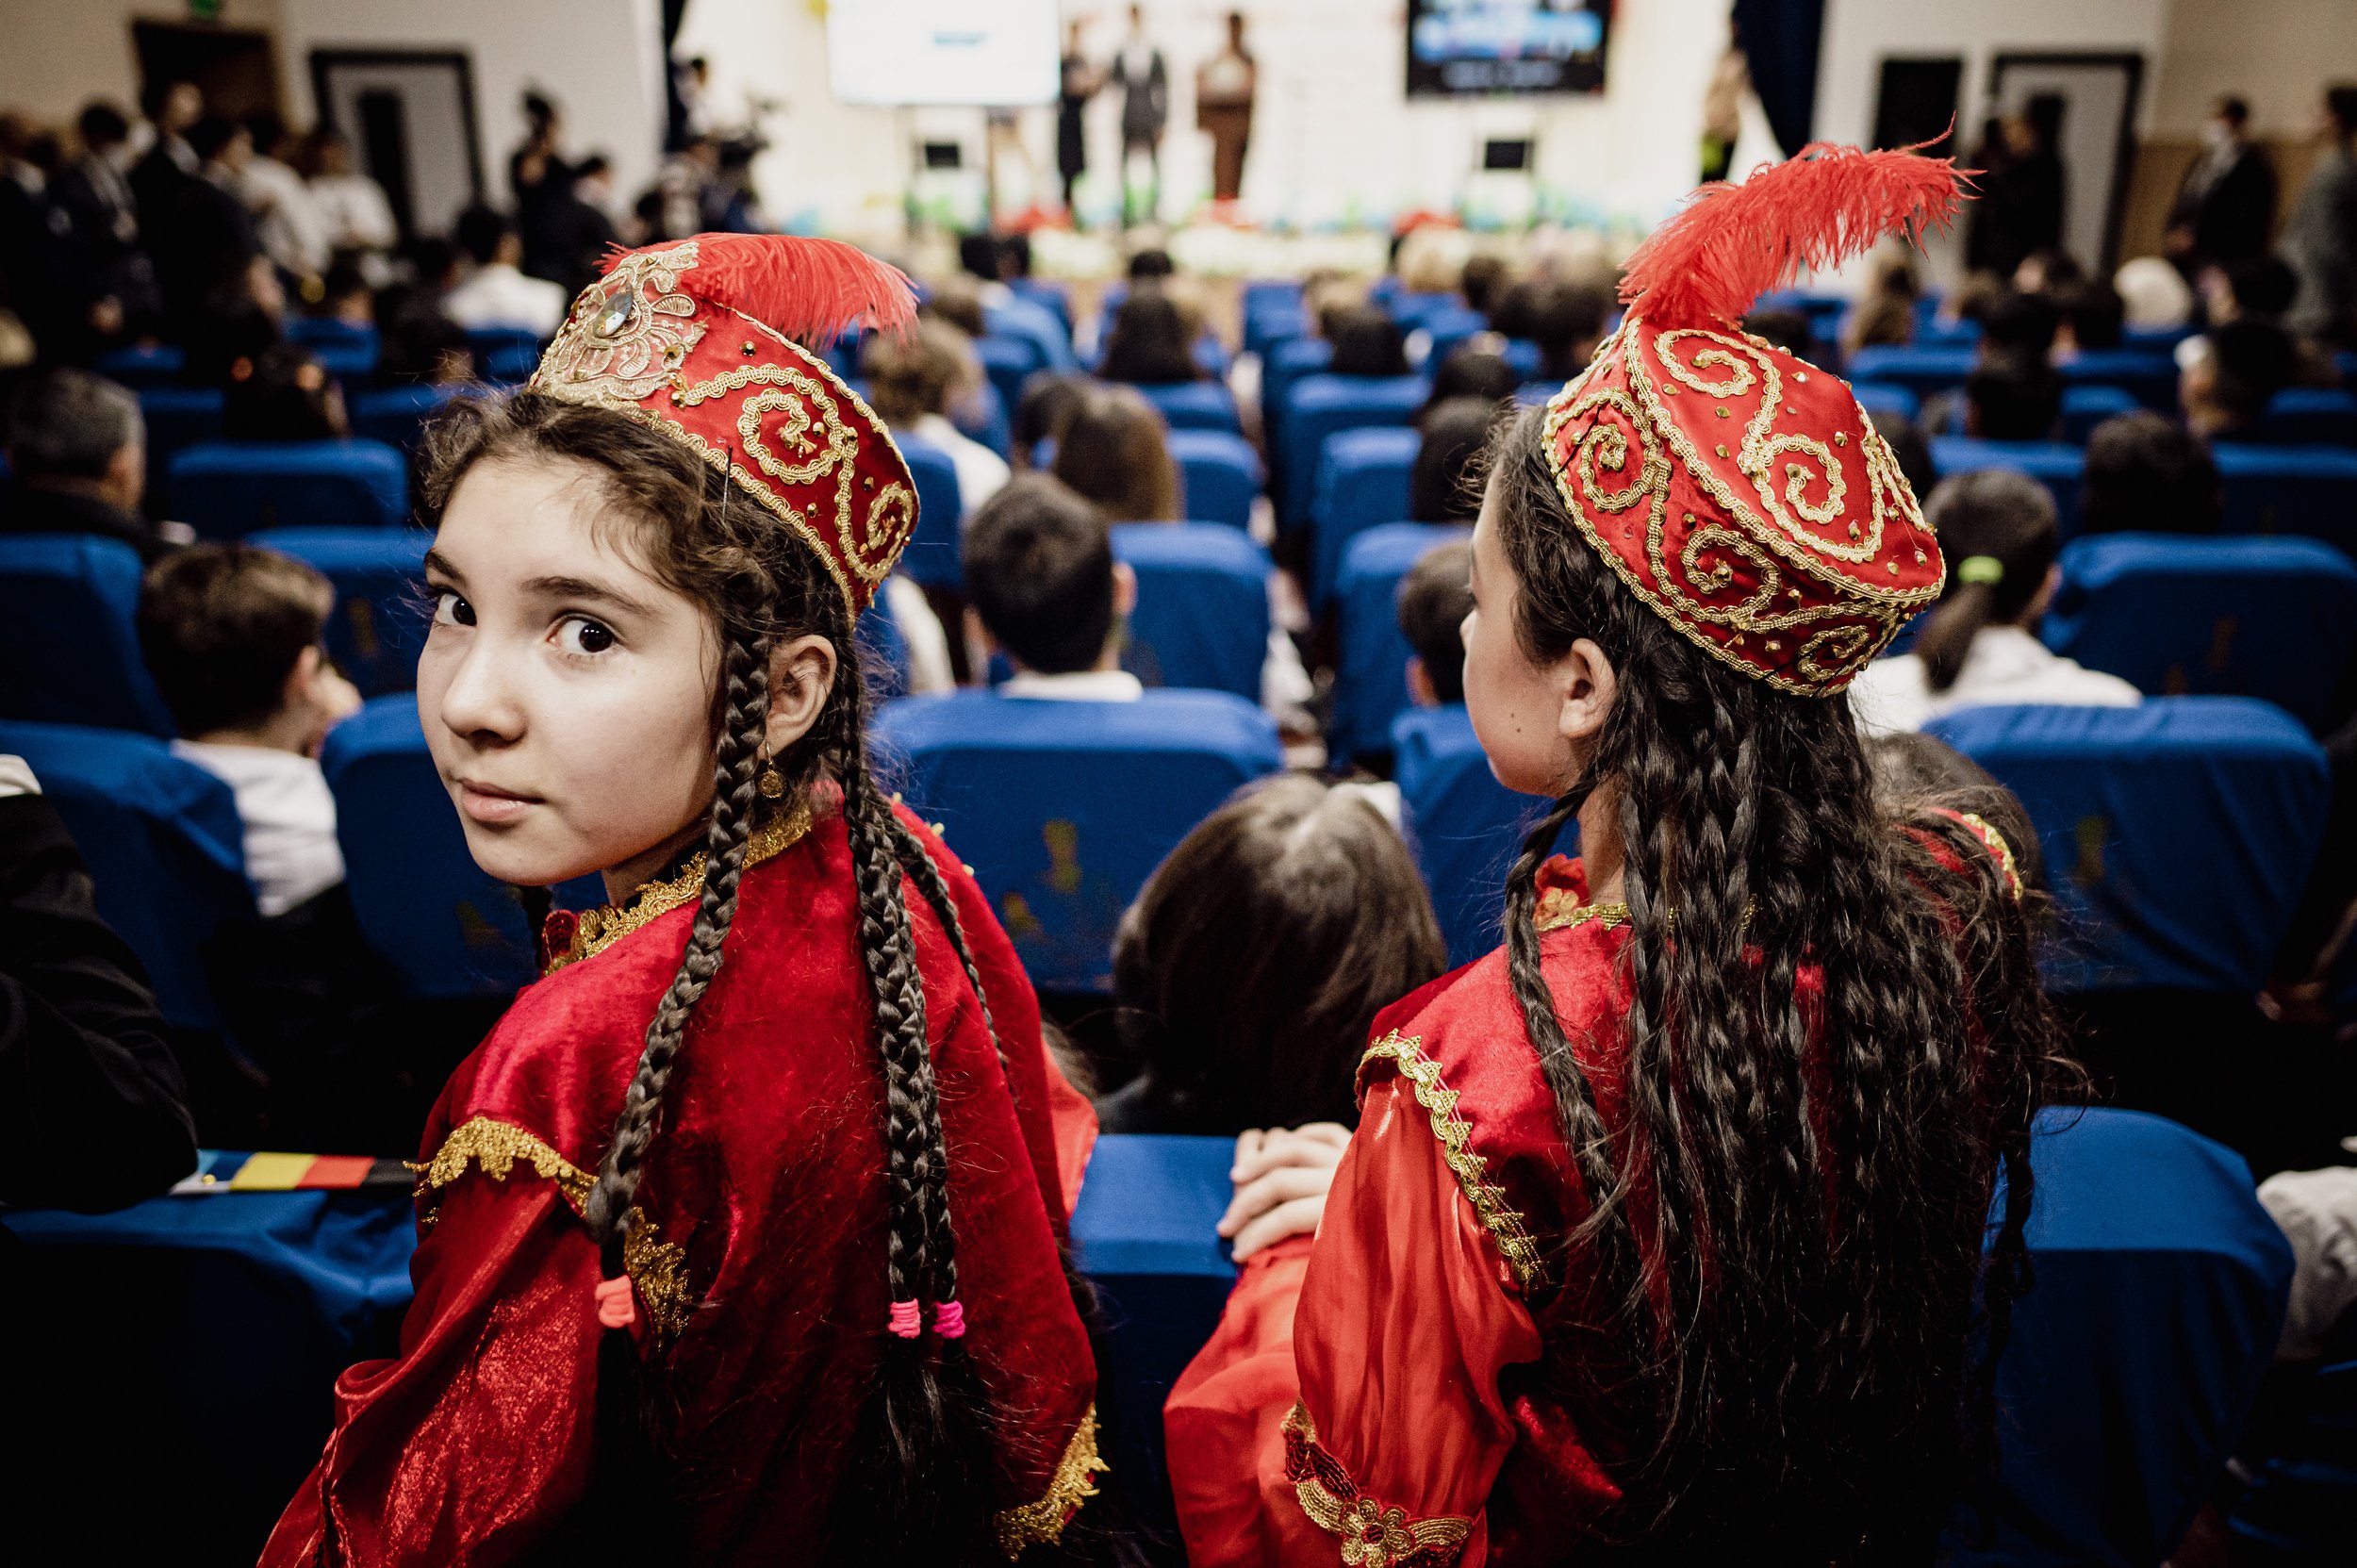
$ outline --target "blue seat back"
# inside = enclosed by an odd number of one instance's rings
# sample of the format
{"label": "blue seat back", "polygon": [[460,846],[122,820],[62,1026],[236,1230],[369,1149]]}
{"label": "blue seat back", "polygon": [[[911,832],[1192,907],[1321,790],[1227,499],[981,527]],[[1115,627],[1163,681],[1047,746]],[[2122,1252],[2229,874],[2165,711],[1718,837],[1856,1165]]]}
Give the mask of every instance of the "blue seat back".
{"label": "blue seat back", "polygon": [[164,343],[142,347],[135,346],[110,351],[96,361],[97,372],[133,390],[178,383],[185,371],[186,354],[180,347]]}
{"label": "blue seat back", "polygon": [[1405,666],[1412,652],[1397,623],[1397,596],[1402,578],[1426,552],[1441,545],[1470,538],[1470,529],[1393,522],[1360,533],[1344,558],[1337,591],[1341,643],[1329,742],[1340,759],[1384,751],[1390,745],[1393,719],[1412,705],[1406,685]]}
{"label": "blue seat back", "polygon": [[911,649],[882,593],[861,614],[854,629],[871,700],[887,701],[907,695],[914,680]]}
{"label": "blue seat back", "polygon": [[986,335],[993,337],[1021,338],[1030,341],[1038,352],[1040,367],[1061,372],[1073,372],[1080,369],[1073,350],[1069,332],[1053,311],[1018,297],[984,306]]}
{"label": "blue seat back", "polygon": [[1475,336],[1490,330],[1487,317],[1466,305],[1459,300],[1452,299],[1449,303],[1426,312],[1419,326],[1429,336],[1429,342],[1422,367],[1428,374],[1445,362],[1450,355]]}
{"label": "blue seat back", "polygon": [[359,394],[351,401],[352,426],[355,435],[414,453],[420,446],[425,425],[465,389],[459,386],[428,384],[387,388]]}
{"label": "blue seat back", "polygon": [[221,437],[224,409],[224,394],[218,388],[172,386],[143,388],[138,394],[146,441],[147,483],[155,494],[162,494],[171,457],[190,445]]}
{"label": "blue seat back", "polygon": [[2250,1416],[2280,1336],[2294,1265],[2290,1247],[2253,1193],[2250,1174],[2240,1156],[2169,1121],[2126,1110],[2044,1113],[2031,1145],[2036,1194],[2026,1233],[2036,1285],[2013,1309],[2011,1338],[1997,1370],[1998,1481],[1990,1538],[1980,1538],[1976,1512],[1961,1508],[1945,1542],[1957,1564],[1977,1568],[2159,1563],[2172,1552],[2220,1475]]}
{"label": "blue seat back", "polygon": [[1103,991],[1110,987],[1111,948],[1118,920],[1152,870],[1192,828],[1242,785],[1280,768],[1283,755],[1272,719],[1244,699],[1216,691],[1158,690],[1130,704],[1031,701],[971,690],[893,702],[882,710],[877,732],[887,767],[898,764],[909,800],[944,823],[948,841],[975,870],[1034,982],[1046,990]]}
{"label": "blue seat back", "polygon": [[2029,474],[2046,486],[2055,502],[2060,535],[2067,539],[2076,533],[2080,511],[2085,462],[2084,448],[2066,443],[1994,441],[1957,437],[1938,437],[1929,443],[1935,469],[1943,476],[1989,469],[2008,469]]}
{"label": "blue seat back", "polygon": [[1846,368],[1849,379],[1903,386],[1920,400],[1938,392],[1962,387],[1975,367],[1977,352],[1970,346],[1909,346],[1863,347],[1850,356]]}
{"label": "blue seat back", "polygon": [[1297,297],[1290,301],[1255,303],[1247,301],[1243,317],[1243,346],[1245,352],[1261,356],[1264,362],[1275,349],[1285,343],[1307,338],[1312,328],[1307,312]]}
{"label": "blue seat back", "polygon": [[2276,702],[2314,728],[2325,721],[2339,677],[2357,640],[2357,564],[2322,541],[2295,537],[2191,537],[2119,533],[2075,539],[2062,552],[2063,583],[2039,631],[2047,645],[2085,665],[2124,677],[2151,695],[2212,694],[2256,697]]}
{"label": "blue seat back", "polygon": [[[1394,720],[1392,730],[1395,779],[1400,790],[1403,826],[1446,938],[1452,966],[1472,962],[1500,944],[1506,878],[1526,834],[1549,802],[1512,792],[1497,782],[1475,737],[1466,708],[1459,703],[1438,708],[1409,708]],[[1575,853],[1576,826],[1567,826],[1557,846],[1561,852]]]}
{"label": "blue seat back", "polygon": [[2084,446],[2095,429],[2108,420],[2137,411],[2143,406],[2134,394],[2125,388],[2103,384],[2068,385],[2062,392],[2060,413],[2062,438],[2068,443]]}
{"label": "blue seat back", "polygon": [[289,554],[320,570],[335,586],[337,601],[326,629],[326,647],[337,664],[367,698],[415,690],[418,659],[432,620],[432,605],[424,590],[422,566],[433,536],[421,529],[273,529],[252,536],[250,542]]}
{"label": "blue seat back", "polygon": [[298,443],[203,442],[182,450],[169,466],[168,491],[171,513],[210,538],[234,538],[267,528],[303,526],[398,526],[408,513],[407,464],[402,451],[382,441],[354,438]]}
{"label": "blue seat back", "polygon": [[1852,385],[1853,395],[1868,413],[1878,418],[1894,418],[1907,421],[1915,421],[1920,407],[1920,399],[1914,391],[1902,385],[1877,382],[1858,382]]}
{"label": "blue seat back", "polygon": [[1030,376],[1047,368],[1046,357],[1035,341],[1028,338],[986,336],[973,340],[973,349],[986,377],[1010,415],[1020,406],[1024,385]]}
{"label": "blue seat back", "polygon": [[1115,526],[1112,531],[1115,557],[1130,566],[1138,583],[1137,607],[1129,619],[1123,661],[1146,685],[1224,690],[1257,703],[1270,631],[1269,579],[1274,569],[1264,549],[1239,530],[1213,523],[1139,523]]}
{"label": "blue seat back", "polygon": [[963,581],[960,554],[962,498],[954,463],[947,453],[916,437],[896,436],[895,439],[915,479],[918,508],[915,530],[899,561],[899,569],[920,585],[931,587],[959,588]]}
{"label": "blue seat back", "polygon": [[1319,456],[1325,440],[1339,432],[1371,426],[1407,425],[1428,396],[1428,385],[1422,377],[1364,378],[1321,374],[1304,377],[1289,390],[1278,444],[1285,455],[1275,498],[1279,531],[1289,531],[1307,524]]}
{"label": "blue seat back", "polygon": [[[428,998],[498,997],[511,993],[536,976],[536,946],[514,890],[482,871],[470,855],[459,818],[427,751],[413,696],[377,698],[330,733],[321,761],[338,806],[339,837],[353,905],[365,937],[397,972],[409,994]],[[576,909],[603,902],[602,883],[585,877],[557,889],[558,903]]]}
{"label": "blue seat back", "polygon": [[2213,448],[2225,493],[2222,530],[2230,533],[2302,535],[2326,540],[2357,558],[2357,452],[2327,447],[2274,447],[2220,442]]}
{"label": "blue seat back", "polygon": [[1240,529],[1249,528],[1254,501],[1261,491],[1261,467],[1258,454],[1242,436],[1225,430],[1174,428],[1167,434],[1168,450],[1180,473],[1185,517],[1189,521],[1219,523]]}
{"label": "blue seat back", "polygon": [[2357,394],[2339,388],[2295,387],[2276,392],[2251,437],[2270,444],[2357,447]]}
{"label": "blue seat back", "polygon": [[2126,390],[2145,407],[2172,415],[2178,407],[2178,371],[2171,355],[2140,348],[2087,349],[2059,362],[2055,367],[2068,388],[2070,385],[2103,384]]}
{"label": "blue seat back", "polygon": [[166,742],[151,736],[60,725],[0,722],[0,752],[25,757],[74,838],[91,875],[99,913],[138,955],[167,1022],[190,1029],[215,1029],[221,1022],[206,965],[206,950],[223,925],[255,917],[252,891],[245,878],[241,826],[231,786],[211,773],[173,754]]}
{"label": "blue seat back", "polygon": [[2325,753],[2292,716],[2269,703],[2235,697],[2155,698],[2135,708],[2004,706],[1969,708],[1940,717],[1927,730],[1978,762],[2019,798],[2036,826],[2061,920],[2047,982],[2060,992],[2161,986],[2249,994],[2264,984],[2321,841],[2331,785]]}
{"label": "blue seat back", "polygon": [[1277,445],[1287,396],[1294,383],[1309,375],[1323,372],[1331,361],[1332,345],[1322,338],[1304,337],[1275,343],[1264,355],[1261,390],[1264,434],[1274,462],[1280,458]]}
{"label": "blue seat back", "polygon": [[120,541],[84,535],[0,535],[0,718],[133,731],[168,738],[176,732],[144,665],[135,627],[142,570],[136,552]]}
{"label": "blue seat back", "polygon": [[1068,289],[1063,284],[1031,277],[1014,277],[1007,280],[1009,290],[1019,299],[1040,307],[1055,318],[1066,339],[1070,338],[1074,322]]}
{"label": "blue seat back", "polygon": [[1320,452],[1310,514],[1313,534],[1310,600],[1312,610],[1322,610],[1334,597],[1345,554],[1352,540],[1365,529],[1409,517],[1411,474],[1423,440],[1419,432],[1408,426],[1376,426],[1340,432],[1327,438]]}
{"label": "blue seat back", "polygon": [[331,317],[290,317],[283,324],[284,335],[288,341],[312,350],[327,347],[374,347],[380,338],[375,327]]}
{"label": "blue seat back", "polygon": [[1213,379],[1186,382],[1139,386],[1135,388],[1160,410],[1171,430],[1203,430],[1241,434],[1241,423],[1232,393],[1224,383]]}
{"label": "blue seat back", "polygon": [[536,368],[543,345],[540,337],[529,328],[507,326],[486,326],[468,329],[466,336],[483,379],[495,385],[513,385],[527,381]]}

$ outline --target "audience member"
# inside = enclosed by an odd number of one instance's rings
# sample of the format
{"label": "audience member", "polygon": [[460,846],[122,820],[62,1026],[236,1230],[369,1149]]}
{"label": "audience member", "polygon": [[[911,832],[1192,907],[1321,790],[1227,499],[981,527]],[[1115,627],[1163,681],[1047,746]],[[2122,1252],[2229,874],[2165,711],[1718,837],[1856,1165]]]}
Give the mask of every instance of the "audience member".
{"label": "audience member", "polygon": [[266,256],[255,255],[241,272],[225,281],[180,318],[180,337],[185,350],[184,379],[193,386],[223,387],[250,373],[255,360],[279,339],[287,303],[275,270]]}
{"label": "audience member", "polygon": [[2216,328],[2242,319],[2279,322],[2297,296],[2299,282],[2290,267],[2278,256],[2263,256],[2205,268],[2200,274],[2200,295],[2209,325]]}
{"label": "audience member", "polygon": [[1966,434],[1982,439],[2039,442],[2054,439],[2060,412],[2061,384],[2059,376],[2044,363],[2007,355],[1987,360],[1969,374],[1964,390]]}
{"label": "audience member", "polygon": [[1981,318],[1980,359],[1984,362],[2005,356],[2043,362],[2051,358],[2059,323],[2059,314],[2052,300],[2042,293],[2013,289],[1992,298]]}
{"label": "audience member", "polygon": [[2049,290],[2058,316],[2053,354],[2060,360],[2085,351],[2118,348],[2120,344],[2125,313],[2124,304],[2114,286],[2099,279],[2082,278]]}
{"label": "audience member", "polygon": [[161,76],[151,77],[141,95],[141,110],[152,131],[153,141],[126,176],[151,249],[173,223],[188,182],[196,176],[201,160],[187,140],[187,132],[206,115],[201,91],[190,81]]}
{"label": "audience member", "polygon": [[232,377],[224,392],[223,436],[229,440],[281,443],[337,439],[350,435],[350,425],[340,387],[306,351],[297,344],[279,343],[255,355],[249,374]]}
{"label": "audience member", "polygon": [[518,226],[522,237],[524,252],[523,271],[536,277],[556,279],[560,257],[554,256],[545,218],[554,206],[554,197],[569,184],[572,168],[561,153],[562,130],[561,113],[555,103],[538,91],[527,89],[519,101],[527,124],[527,136],[510,156],[508,168]]}
{"label": "audience member", "polygon": [[1840,338],[1846,354],[1867,347],[1909,345],[1914,339],[1920,287],[1911,253],[1904,248],[1884,247],[1875,251],[1867,285],[1846,319]]}
{"label": "audience member", "polygon": [[1459,274],[1459,289],[1467,307],[1486,318],[1491,315],[1499,298],[1511,280],[1511,269],[1504,258],[1493,254],[1477,252],[1467,259]]}
{"label": "audience member", "polygon": [[159,558],[169,547],[140,511],[146,470],[142,419],[137,400],[125,389],[80,369],[60,368],[35,375],[18,388],[8,407],[7,457],[17,483],[0,494],[0,531],[14,534],[89,534],[130,544],[146,563]]}
{"label": "audience member", "polygon": [[242,543],[206,543],[174,553],[149,570],[137,619],[145,661],[179,733],[173,751],[231,784],[243,826],[246,867],[263,917],[276,917],[340,884],[345,871],[337,835],[335,802],[316,759],[331,726],[358,708],[360,697],[326,660],[320,642],[335,592],[320,573],[286,555]]}
{"label": "audience member", "polygon": [[1813,361],[1816,356],[1814,331],[1809,317],[1805,311],[1790,308],[1772,307],[1754,310],[1743,316],[1740,325],[1744,335],[1759,338],[1797,357]]}
{"label": "audience member", "polygon": [[1323,332],[1334,347],[1327,370],[1332,374],[1367,377],[1397,377],[1409,373],[1404,337],[1394,320],[1378,305],[1360,304],[1329,311]]}
{"label": "audience member", "polygon": [[2049,245],[2028,255],[2015,270],[2011,283],[2017,291],[2030,295],[2050,295],[2058,289],[2084,280],[2085,271],[2075,256],[2058,245]]}
{"label": "audience member", "polygon": [[1423,708],[1462,703],[1464,650],[1462,623],[1475,607],[1470,586],[1471,545],[1460,541],[1438,545],[1425,552],[1402,580],[1397,600],[1397,619],[1412,652],[1405,671],[1410,700]]}
{"label": "audience member", "polygon": [[614,197],[611,162],[602,155],[593,153],[573,166],[569,186],[552,196],[543,221],[551,267],[561,274],[554,279],[565,300],[571,300],[602,275],[605,256],[620,239],[609,211]]}
{"label": "audience member", "polygon": [[2280,253],[2299,277],[2299,290],[2285,322],[2290,330],[2344,347],[2357,346],[2357,84],[2337,84],[2325,93],[2320,128],[2321,150],[2283,228]]}
{"label": "audience member", "polygon": [[337,252],[382,253],[390,249],[399,239],[398,226],[384,190],[373,178],[354,167],[352,144],[342,132],[323,125],[313,130],[306,145],[305,162],[312,199],[326,232],[331,249]]}
{"label": "audience member", "polygon": [[2202,151],[2186,171],[2169,212],[2164,244],[2168,255],[2190,262],[2232,263],[2266,254],[2273,223],[2277,194],[2277,176],[2268,156],[2249,136],[2250,107],[2240,96],[2219,96],[2204,129]]}
{"label": "audience member", "polygon": [[[1444,403],[1462,398],[1476,398],[1495,405],[1510,401],[1521,385],[1521,378],[1509,361],[1496,349],[1476,342],[1459,347],[1432,371],[1430,393],[1417,418],[1420,424],[1425,416]],[[1483,334],[1490,343],[1502,342],[1492,334]]]}
{"label": "audience member", "polygon": [[2037,833],[2020,801],[1979,764],[1933,735],[1916,730],[1876,735],[1867,740],[1864,749],[1878,797],[1892,815],[1903,819],[1910,806],[1976,814],[1995,828],[2007,846],[2021,886],[2033,892],[2046,891],[2045,867]]}
{"label": "audience member", "polygon": [[1232,1136],[1251,1128],[1296,1128],[1292,1136],[1343,1138],[1356,1117],[1354,1080],[1375,1014],[1447,969],[1446,949],[1427,895],[1399,834],[1359,787],[1294,773],[1254,786],[1196,826],[1156,870],[1122,920],[1113,953],[1115,1016],[1124,1051],[1140,1070],[1129,1083],[1098,1102],[1105,1131]]}
{"label": "audience member", "polygon": [[194,1167],[198,1149],[184,1078],[137,958],[97,913],[91,882],[73,839],[22,757],[0,755],[0,1073],[25,1111],[0,1148],[0,1204],[104,1213],[158,1195]]}
{"label": "audience member", "polygon": [[309,313],[317,318],[337,321],[356,328],[374,329],[376,322],[376,296],[361,268],[352,259],[340,259],[331,263],[320,281],[319,298]]}
{"label": "audience member", "polygon": [[2136,411],[2105,421],[2095,429],[2086,445],[2079,530],[2083,534],[2132,532],[2205,535],[2217,533],[2223,511],[2220,475],[2205,442],[2174,421],[2150,411]]}
{"label": "audience member", "polygon": [[82,151],[61,170],[52,189],[72,227],[72,256],[79,288],[91,304],[91,328],[103,339],[126,338],[159,332],[162,303],[151,259],[143,249],[138,203],[126,175],[130,151],[128,124],[119,109],[96,100],[83,109],[76,123]]}
{"label": "audience member", "polygon": [[255,259],[263,256],[258,229],[242,193],[243,176],[252,157],[251,136],[241,124],[214,116],[199,122],[187,131],[187,144],[199,160],[195,177],[183,182],[159,231],[150,238],[168,308],[187,311],[249,272]]}
{"label": "audience member", "polygon": [[1203,373],[1193,358],[1191,331],[1184,311],[1161,287],[1134,287],[1117,308],[1107,339],[1099,374],[1108,381],[1139,385],[1164,385],[1200,380]]}
{"label": "audience member", "polygon": [[1986,470],[1947,478],[1930,499],[1925,515],[1950,562],[1946,591],[1923,622],[1909,653],[1871,663],[1851,686],[1857,723],[1868,734],[1912,730],[1953,709],[1978,705],[2029,703],[2131,707],[2142,700],[2135,687],[2116,676],[2089,670],[2044,648],[2035,631],[2059,580],[2056,509],[2042,484],[2012,470]]}
{"label": "audience member", "polygon": [[1499,404],[1483,398],[1457,398],[1428,408],[1418,418],[1421,442],[1409,477],[1409,520],[1428,523],[1471,523],[1480,509],[1480,460],[1497,417]]}
{"label": "audience member", "polygon": [[1177,268],[1167,251],[1159,247],[1148,247],[1133,254],[1127,263],[1127,275],[1131,284],[1166,279],[1175,275]]}
{"label": "audience member", "polygon": [[42,357],[53,362],[88,358],[87,323],[77,296],[71,218],[54,200],[50,174],[58,157],[56,138],[24,115],[0,111],[0,298],[33,335]]}
{"label": "audience member", "polygon": [[1607,289],[1587,282],[1574,281],[1541,285],[1532,304],[1532,314],[1524,336],[1536,344],[1541,354],[1540,381],[1565,382],[1584,371],[1603,338],[1612,302]]}
{"label": "audience member", "polygon": [[477,369],[467,332],[439,309],[437,298],[411,296],[392,312],[380,311],[380,352],[377,370],[379,379],[389,385],[463,385],[476,380]]}
{"label": "audience member", "polygon": [[2193,293],[2177,269],[2158,257],[2145,256],[2124,262],[2114,275],[2114,285],[2123,300],[2125,327],[2148,331],[2170,331],[2184,327],[2191,319],[2194,302]]}
{"label": "audience member", "polygon": [[267,113],[250,117],[245,125],[252,152],[239,174],[239,191],[255,218],[261,248],[283,272],[297,279],[316,279],[329,264],[333,246],[325,223],[305,179],[292,165],[304,157],[300,141],[276,114]]}
{"label": "audience member", "polygon": [[1025,383],[1012,420],[1013,466],[1018,470],[1034,467],[1040,443],[1058,441],[1077,410],[1086,402],[1091,384],[1087,377],[1043,371],[1032,373]]}
{"label": "audience member", "polygon": [[964,523],[1007,483],[1011,466],[995,452],[959,430],[948,416],[951,408],[977,393],[985,383],[966,335],[941,320],[925,319],[904,336],[871,335],[863,350],[863,366],[869,382],[868,403],[896,433],[910,436],[948,454],[958,476]]}
{"label": "audience member", "polygon": [[1106,522],[1094,506],[1051,476],[1027,475],[1013,480],[978,513],[963,537],[963,568],[971,620],[969,637],[1006,654],[1016,673],[997,689],[1010,698],[1129,701],[1142,696],[1142,683],[1119,667],[1121,622],[1135,605],[1136,580],[1129,568],[1114,559]]}
{"label": "audience member", "polygon": [[1169,452],[1163,422],[1159,413],[1133,388],[1114,387],[1092,388],[1066,420],[1050,470],[1071,489],[1096,505],[1111,521],[1180,521],[1182,515],[1178,473]]}
{"label": "audience member", "polygon": [[2181,346],[2179,397],[2188,429],[2209,440],[2233,439],[2245,435],[2263,417],[2274,394],[2292,383],[2299,360],[2290,337],[2272,322],[2240,319]]}
{"label": "audience member", "polygon": [[521,327],[544,338],[552,334],[565,316],[569,298],[559,284],[523,274],[519,267],[523,253],[521,239],[512,221],[496,209],[478,204],[461,212],[454,226],[458,246],[472,262],[472,271],[443,299],[441,310],[463,328]]}

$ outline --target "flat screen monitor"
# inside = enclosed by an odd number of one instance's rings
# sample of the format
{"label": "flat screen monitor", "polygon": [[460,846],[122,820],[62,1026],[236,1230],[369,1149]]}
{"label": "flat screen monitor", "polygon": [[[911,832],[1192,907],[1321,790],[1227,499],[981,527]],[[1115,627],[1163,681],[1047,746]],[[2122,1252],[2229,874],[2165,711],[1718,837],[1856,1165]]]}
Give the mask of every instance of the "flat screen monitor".
{"label": "flat screen monitor", "polygon": [[834,96],[843,103],[883,107],[1010,107],[1046,104],[1057,98],[1060,70],[1056,0],[830,0],[826,13],[830,78]]}
{"label": "flat screen monitor", "polygon": [[1410,97],[1587,92],[1602,91],[1611,0],[1409,0],[1406,14],[1409,32],[1407,92]]}

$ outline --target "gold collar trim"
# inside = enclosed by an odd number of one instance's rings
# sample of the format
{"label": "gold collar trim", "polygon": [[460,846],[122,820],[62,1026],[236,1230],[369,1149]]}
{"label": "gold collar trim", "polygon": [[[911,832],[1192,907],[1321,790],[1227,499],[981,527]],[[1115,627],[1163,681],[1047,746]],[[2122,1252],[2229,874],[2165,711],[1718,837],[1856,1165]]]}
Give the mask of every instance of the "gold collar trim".
{"label": "gold collar trim", "polygon": [[1422,1051],[1420,1038],[1393,1031],[1367,1048],[1361,1063],[1389,1059],[1409,1081],[1416,1100],[1426,1112],[1444,1158],[1463,1194],[1526,1293],[1543,1282],[1542,1267],[1537,1242],[1528,1231],[1523,1215],[1508,1205],[1506,1190],[1488,1180],[1486,1159],[1473,1149],[1473,1128],[1457,1114],[1459,1094],[1444,1083],[1440,1064]]}
{"label": "gold collar trim", "polygon": [[1624,902],[1581,903],[1570,888],[1556,887],[1541,892],[1534,916],[1534,928],[1540,933],[1598,922],[1606,931],[1626,924],[1631,920],[1628,906]]}
{"label": "gold collar trim", "polygon": [[1092,1476],[1111,1469],[1098,1456],[1096,1415],[1093,1402],[1080,1417],[1060,1461],[1047,1493],[1033,1502],[1000,1511],[995,1520],[999,1544],[1010,1560],[1015,1560],[1030,1544],[1058,1542],[1066,1524],[1085,1498],[1098,1494]]}
{"label": "gold collar trim", "polygon": [[[663,916],[700,900],[707,867],[707,854],[700,850],[674,877],[642,885],[628,902],[580,913],[566,949],[549,959],[543,975],[595,955]],[[805,836],[812,823],[811,809],[805,801],[782,816],[772,816],[757,823],[748,840],[744,863],[748,868],[776,856]]]}

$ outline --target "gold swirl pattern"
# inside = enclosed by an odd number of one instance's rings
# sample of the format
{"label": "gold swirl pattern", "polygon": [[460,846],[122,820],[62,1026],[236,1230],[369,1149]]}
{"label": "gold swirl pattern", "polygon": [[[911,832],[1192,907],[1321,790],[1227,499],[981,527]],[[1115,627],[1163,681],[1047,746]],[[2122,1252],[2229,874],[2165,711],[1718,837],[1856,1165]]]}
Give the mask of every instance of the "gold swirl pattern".
{"label": "gold swirl pattern", "polygon": [[531,388],[570,401],[605,405],[633,403],[657,390],[704,335],[704,324],[695,322],[696,304],[679,286],[680,274],[697,265],[698,246],[692,240],[666,250],[631,254],[604,277],[583,291],[532,378]]}

